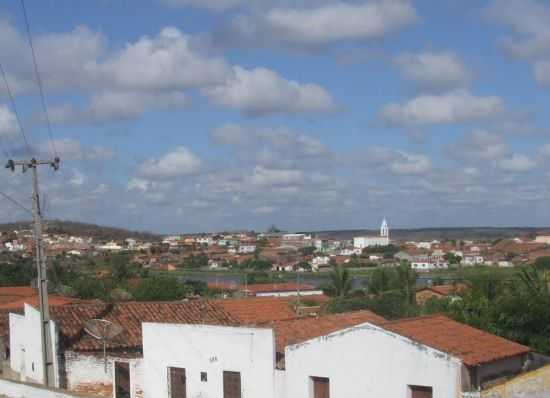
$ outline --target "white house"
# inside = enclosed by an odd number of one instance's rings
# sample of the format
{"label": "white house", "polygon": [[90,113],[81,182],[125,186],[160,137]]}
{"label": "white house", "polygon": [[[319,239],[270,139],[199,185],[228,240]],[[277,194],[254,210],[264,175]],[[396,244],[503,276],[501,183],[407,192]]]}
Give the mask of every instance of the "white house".
{"label": "white house", "polygon": [[[462,393],[476,391],[485,383],[500,377],[519,373],[524,365],[529,349],[520,345],[458,323],[442,316],[432,316],[389,322],[367,311],[275,322],[263,328],[143,323],[143,359],[146,370],[147,397],[169,397],[282,398],[330,398],[371,397],[398,398],[438,398],[463,397]],[[176,396],[169,391],[183,393]]]}
{"label": "white house", "polygon": [[124,248],[123,247],[117,243],[113,241],[112,241],[105,244],[96,246],[96,249],[102,251],[114,251],[112,252],[120,251]]}
{"label": "white house", "polygon": [[353,246],[358,249],[363,249],[367,247],[376,246],[386,246],[390,244],[389,235],[389,227],[385,218],[382,222],[380,230],[380,236],[361,236],[353,238]]}
{"label": "white house", "polygon": [[255,252],[256,250],[256,245],[252,244],[240,244],[238,248],[238,253],[241,254],[250,254]]}
{"label": "white house", "polygon": [[464,256],[461,262],[462,265],[467,266],[479,265],[484,263],[484,257],[479,255],[467,255],[465,256]]}
{"label": "white house", "polygon": [[214,242],[213,238],[210,236],[200,236],[195,239],[196,243],[209,246],[213,244]]}

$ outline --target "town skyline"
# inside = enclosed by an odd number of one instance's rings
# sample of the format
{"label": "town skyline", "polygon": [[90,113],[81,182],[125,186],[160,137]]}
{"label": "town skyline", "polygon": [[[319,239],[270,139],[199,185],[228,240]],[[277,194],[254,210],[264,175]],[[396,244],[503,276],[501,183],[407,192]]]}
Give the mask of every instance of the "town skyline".
{"label": "town skyline", "polygon": [[[29,3],[28,10],[53,133],[53,143],[61,158],[61,171],[40,170],[46,218],[68,219],[165,233],[247,229],[262,230],[274,223],[287,230],[372,229],[384,215],[398,228],[465,226],[550,226],[548,178],[550,174],[549,117],[544,110],[548,99],[548,48],[544,44],[550,7],[541,1],[494,0],[480,3],[389,1],[350,2],[224,1],[133,1],[130,25],[127,2],[97,2],[75,6],[71,1]],[[21,10],[17,1],[4,2],[0,19],[2,65],[35,156],[50,156],[51,144],[37,90]],[[27,156],[4,84],[0,84],[0,139],[6,158]],[[30,207],[28,175],[0,173],[5,192]],[[24,213],[7,202],[0,210],[0,222],[20,221]],[[328,14],[326,31],[300,28],[315,25]],[[363,22],[352,24],[354,14]]]}

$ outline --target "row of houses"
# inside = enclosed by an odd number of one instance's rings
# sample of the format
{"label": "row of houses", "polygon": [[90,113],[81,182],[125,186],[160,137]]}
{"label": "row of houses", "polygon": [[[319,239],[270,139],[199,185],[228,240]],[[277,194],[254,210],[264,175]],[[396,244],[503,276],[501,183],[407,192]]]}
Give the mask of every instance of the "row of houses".
{"label": "row of houses", "polygon": [[[529,348],[437,315],[393,321],[389,321],[369,311],[311,316],[297,308],[295,298],[257,297],[253,298],[171,303],[83,303],[52,307],[51,326],[54,351],[54,383],[56,387],[97,396],[142,398],[211,397],[238,398],[341,398],[375,396],[393,398],[441,398],[474,396],[495,380],[528,370],[531,354]],[[0,334],[7,344],[4,376],[24,381],[41,383],[44,379],[41,363],[39,312],[32,306],[26,304],[23,311],[0,312]],[[107,342],[106,367],[104,363],[102,343],[85,332],[86,323],[92,319],[103,319],[121,326],[121,333]]]}

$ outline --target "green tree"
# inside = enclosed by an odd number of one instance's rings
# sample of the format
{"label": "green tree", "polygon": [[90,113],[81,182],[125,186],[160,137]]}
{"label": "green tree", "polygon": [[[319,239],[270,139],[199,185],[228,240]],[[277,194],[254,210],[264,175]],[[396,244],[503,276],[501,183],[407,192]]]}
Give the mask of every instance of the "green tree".
{"label": "green tree", "polygon": [[330,275],[330,284],[324,288],[328,295],[340,298],[344,298],[348,295],[352,288],[352,282],[351,275],[348,269],[344,267],[337,266],[331,271]]}
{"label": "green tree", "polygon": [[158,275],[147,279],[143,279],[133,292],[133,297],[138,301],[166,301],[179,300],[185,297],[186,291],[185,287],[175,277],[162,275]]}
{"label": "green tree", "polygon": [[550,270],[550,256],[541,256],[543,257],[539,257],[535,260],[534,264],[537,269],[544,270]]}
{"label": "green tree", "polygon": [[0,264],[0,286],[26,286],[30,285],[32,279],[36,277],[36,272],[34,267],[28,262],[20,262],[18,263],[10,263]]}
{"label": "green tree", "polygon": [[406,298],[409,305],[413,305],[415,302],[415,288],[416,284],[417,276],[416,272],[411,268],[410,263],[402,262],[400,266],[396,268],[397,272],[398,283],[400,287],[404,293]]}

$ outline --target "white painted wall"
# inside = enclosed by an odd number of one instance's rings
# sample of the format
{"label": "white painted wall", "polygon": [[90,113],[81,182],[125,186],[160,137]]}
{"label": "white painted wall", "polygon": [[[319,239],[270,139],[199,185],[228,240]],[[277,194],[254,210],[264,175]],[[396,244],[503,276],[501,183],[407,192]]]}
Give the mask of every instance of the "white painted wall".
{"label": "white painted wall", "polygon": [[[258,297],[288,297],[297,296],[299,292],[295,291],[275,291],[271,292],[266,292],[256,293],[257,298]],[[315,295],[322,295],[324,291],[320,290],[309,290],[305,291],[300,291],[300,295],[302,296]]]}
{"label": "white painted wall", "polygon": [[[222,327],[218,326],[143,323],[143,350],[146,379],[146,396],[150,398],[168,398],[167,367],[178,367],[186,369],[187,383],[187,398],[218,398],[223,396],[223,370],[241,372],[242,398],[275,398],[275,347],[272,329]],[[200,372],[208,372],[208,382],[201,382]]]}
{"label": "white painted wall", "polygon": [[408,385],[416,385],[433,386],[433,398],[452,398],[459,397],[461,386],[461,362],[447,355],[375,326],[368,323],[313,340],[302,344],[287,347],[285,356],[286,368],[286,398],[312,398],[310,388],[310,376],[326,377],[330,378],[330,398],[366,397],[408,398]]}
{"label": "white painted wall", "polygon": [[[25,304],[24,309],[24,315],[10,314],[9,322],[10,328],[10,366],[12,371],[20,373],[20,379],[23,381],[29,381],[39,383],[43,383],[44,379],[43,364],[43,357],[41,343],[40,312],[30,305]],[[50,334],[52,342],[53,351],[54,373],[55,377],[54,382],[54,386],[59,386],[58,373],[58,360],[57,356],[58,340],[57,328],[54,322],[50,320]]]}

